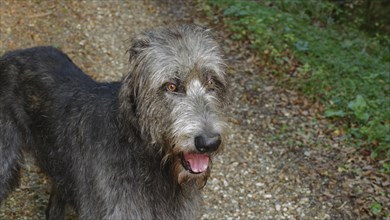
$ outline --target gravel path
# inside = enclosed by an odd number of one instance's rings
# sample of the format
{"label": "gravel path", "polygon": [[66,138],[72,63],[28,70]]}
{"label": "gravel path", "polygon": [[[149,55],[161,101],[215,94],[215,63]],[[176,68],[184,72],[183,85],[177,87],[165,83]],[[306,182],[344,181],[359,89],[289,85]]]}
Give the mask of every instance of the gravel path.
{"label": "gravel path", "polygon": [[[226,58],[230,67],[228,73],[231,79],[232,101],[228,112],[231,129],[230,139],[223,154],[214,161],[212,175],[204,190],[204,206],[203,219],[364,219],[375,218],[369,210],[370,205],[377,201],[382,205],[382,213],[389,213],[390,202],[389,195],[390,177],[376,171],[375,163],[371,163],[368,156],[357,154],[355,149],[344,146],[342,132],[320,116],[322,106],[311,103],[299,94],[279,87],[272,78],[264,77],[264,70],[244,42],[235,42],[229,38],[229,34],[221,25],[205,20],[193,5],[168,1],[168,3],[157,3],[153,1],[37,1],[12,1],[0,0],[0,54],[10,50],[40,45],[54,45],[62,49],[87,73],[98,80],[118,80],[126,71],[128,40],[136,33],[152,27],[184,22],[194,22],[210,26],[214,28],[226,53]],[[21,186],[0,206],[0,219],[44,219],[44,210],[47,203],[49,187],[48,181],[27,157],[28,163],[24,166]],[[67,219],[74,219],[74,214],[70,214]]]}

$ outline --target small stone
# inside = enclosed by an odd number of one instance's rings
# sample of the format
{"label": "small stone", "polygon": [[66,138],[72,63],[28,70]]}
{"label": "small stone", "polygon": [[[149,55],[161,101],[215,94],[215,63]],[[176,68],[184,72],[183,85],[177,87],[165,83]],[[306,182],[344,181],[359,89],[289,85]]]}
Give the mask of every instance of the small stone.
{"label": "small stone", "polygon": [[280,211],[281,209],[281,205],[280,204],[276,204],[275,207],[276,211]]}
{"label": "small stone", "polygon": [[257,185],[255,186],[261,187],[265,185],[264,183],[258,182],[254,184]]}

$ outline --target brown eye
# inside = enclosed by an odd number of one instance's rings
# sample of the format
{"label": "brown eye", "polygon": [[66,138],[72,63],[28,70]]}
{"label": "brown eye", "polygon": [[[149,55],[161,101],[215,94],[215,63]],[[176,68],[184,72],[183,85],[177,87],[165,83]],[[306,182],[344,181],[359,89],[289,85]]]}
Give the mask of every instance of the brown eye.
{"label": "brown eye", "polygon": [[177,90],[177,85],[173,83],[167,83],[166,87],[168,91],[172,92],[176,92]]}
{"label": "brown eye", "polygon": [[215,87],[215,83],[214,79],[210,78],[209,78],[207,82],[207,89],[210,91],[214,91]]}

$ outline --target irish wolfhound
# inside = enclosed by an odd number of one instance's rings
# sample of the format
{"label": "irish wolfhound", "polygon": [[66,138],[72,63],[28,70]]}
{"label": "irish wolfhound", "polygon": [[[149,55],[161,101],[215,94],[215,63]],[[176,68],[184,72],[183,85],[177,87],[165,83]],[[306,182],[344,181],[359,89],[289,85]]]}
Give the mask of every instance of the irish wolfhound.
{"label": "irish wolfhound", "polygon": [[4,200],[9,192],[18,184],[20,167],[23,159],[22,151],[30,152],[36,158],[38,165],[52,178],[52,190],[46,214],[47,219],[64,219],[64,204],[70,204],[82,219],[191,219],[197,217],[201,198],[200,190],[204,185],[209,175],[212,158],[223,148],[225,123],[222,114],[225,103],[227,86],[223,62],[219,48],[209,30],[194,24],[145,32],[134,40],[130,49],[130,70],[120,83],[98,83],[86,75],[63,53],[53,47],[38,47],[6,53],[0,60],[0,202]]}

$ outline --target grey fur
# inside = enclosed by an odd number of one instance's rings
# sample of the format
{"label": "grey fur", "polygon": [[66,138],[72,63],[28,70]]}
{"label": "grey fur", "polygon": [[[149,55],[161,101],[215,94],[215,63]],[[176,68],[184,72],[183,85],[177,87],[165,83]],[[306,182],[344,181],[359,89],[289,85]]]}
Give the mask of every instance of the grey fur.
{"label": "grey fur", "polygon": [[[211,169],[211,159],[221,150],[225,139],[226,124],[223,117],[223,111],[226,100],[227,84],[221,52],[210,31],[206,28],[194,25],[184,25],[168,28],[162,28],[146,32],[134,39],[130,51],[130,71],[120,83],[97,83],[81,72],[66,55],[51,47],[41,47],[7,53],[0,60],[0,131],[6,135],[0,136],[0,201],[6,198],[9,191],[17,185],[18,172],[22,158],[21,150],[30,151],[37,159],[40,166],[53,180],[53,187],[47,212],[47,219],[62,219],[64,215],[64,205],[68,203],[75,208],[81,219],[193,219],[198,216],[201,197],[200,190],[205,184]],[[208,156],[210,163],[206,171],[194,172],[189,161],[183,159],[188,153]]]}

